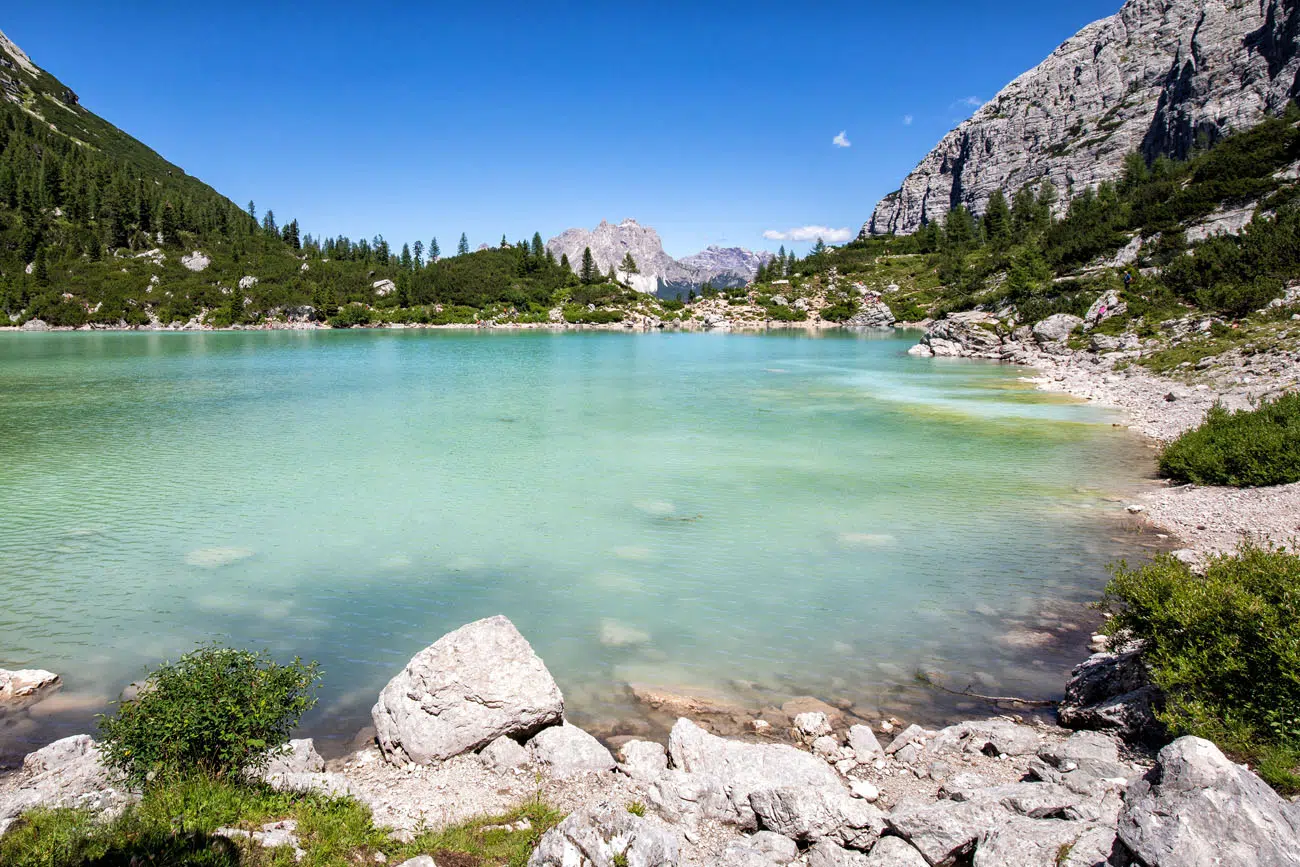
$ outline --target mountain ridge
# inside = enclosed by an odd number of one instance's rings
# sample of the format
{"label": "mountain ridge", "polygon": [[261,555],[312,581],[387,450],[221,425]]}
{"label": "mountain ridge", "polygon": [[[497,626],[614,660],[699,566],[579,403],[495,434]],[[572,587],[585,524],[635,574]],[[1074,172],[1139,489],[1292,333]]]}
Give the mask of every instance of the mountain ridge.
{"label": "mountain ridge", "polygon": [[1017,77],[971,117],[943,138],[893,193],[883,198],[863,228],[862,235],[911,234],[927,221],[941,220],[959,204],[981,213],[995,189],[1009,195],[1021,187],[1047,179],[1064,193],[1062,200],[1121,176],[1125,157],[1136,149],[1150,160],[1161,155],[1185,158],[1200,139],[1212,142],[1284,110],[1300,93],[1300,6],[1290,0],[1129,0],[1116,14],[1088,25],[1063,43],[1039,65]]}
{"label": "mountain ridge", "polygon": [[[574,270],[579,267],[584,250],[590,248],[597,267],[606,274],[612,267],[637,290],[648,294],[686,292],[709,283],[718,288],[740,287],[752,280],[761,265],[765,265],[774,258],[771,253],[713,246],[691,256],[675,259],[664,251],[661,239],[654,228],[640,225],[635,219],[627,218],[615,225],[604,220],[594,229],[570,228],[548,241],[546,247],[556,259],[566,256]],[[620,269],[626,254],[631,254],[638,267],[639,274],[627,275]]]}

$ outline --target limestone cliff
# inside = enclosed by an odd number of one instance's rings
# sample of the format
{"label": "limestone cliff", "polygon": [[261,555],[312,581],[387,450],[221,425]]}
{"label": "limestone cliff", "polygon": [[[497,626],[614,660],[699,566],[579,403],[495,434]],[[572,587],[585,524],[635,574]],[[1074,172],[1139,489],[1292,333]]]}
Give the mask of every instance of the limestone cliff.
{"label": "limestone cliff", "polygon": [[1254,124],[1266,113],[1279,114],[1300,92],[1300,3],[1295,0],[1129,0],[1116,15],[1091,24],[1062,45],[1042,64],[1017,78],[939,144],[905,180],[901,189],[881,201],[863,231],[870,234],[910,233],[962,203],[981,213],[995,189],[1009,194],[1026,184],[1046,178],[1068,195],[1120,176],[1125,155],[1139,149],[1151,158],[1161,154],[1183,157],[1201,137],[1212,140]]}

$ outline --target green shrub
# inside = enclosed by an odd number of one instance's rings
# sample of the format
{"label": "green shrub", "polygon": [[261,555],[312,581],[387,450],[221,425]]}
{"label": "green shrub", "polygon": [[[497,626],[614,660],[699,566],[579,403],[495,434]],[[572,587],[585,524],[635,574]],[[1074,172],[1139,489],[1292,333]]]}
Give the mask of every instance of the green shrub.
{"label": "green shrub", "polygon": [[359,303],[352,303],[340,308],[336,314],[329,319],[329,326],[336,328],[346,328],[369,325],[372,321],[372,311],[364,305]]}
{"label": "green shrub", "polygon": [[774,321],[789,322],[805,321],[807,318],[807,311],[797,309],[791,306],[777,305],[773,305],[766,308],[766,312],[767,318]]}
{"label": "green shrub", "polygon": [[304,712],[315,704],[314,691],[320,676],[316,663],[304,664],[297,658],[287,665],[279,665],[266,654],[207,645],[172,663],[165,663],[150,674],[135,700],[120,702],[115,715],[98,718],[107,762],[137,785],[153,779],[202,772],[219,778],[264,765],[273,749],[284,743]]}
{"label": "green shrub", "polygon": [[564,305],[563,312],[564,320],[572,324],[606,324],[623,321],[624,311],[604,309],[589,310],[585,307],[575,304]]}
{"label": "green shrub", "polygon": [[1106,631],[1145,640],[1144,656],[1167,699],[1158,716],[1174,736],[1191,734],[1213,740],[1228,752],[1257,764],[1262,775],[1280,789],[1300,787],[1295,771],[1300,758],[1300,556],[1273,549],[1245,545],[1235,554],[1212,558],[1202,578],[1172,556],[1162,555],[1140,569],[1117,568],[1102,603],[1114,615]]}
{"label": "green shrub", "polygon": [[1292,393],[1261,405],[1258,409],[1229,412],[1220,406],[1212,407],[1202,425],[1183,434],[1165,449],[1159,460],[1160,475],[1179,481],[1207,485],[1246,487],[1277,485],[1300,481],[1300,394]]}
{"label": "green shrub", "polygon": [[821,318],[827,321],[836,322],[843,322],[853,317],[858,311],[858,306],[857,302],[851,299],[846,299],[827,307],[820,311]]}

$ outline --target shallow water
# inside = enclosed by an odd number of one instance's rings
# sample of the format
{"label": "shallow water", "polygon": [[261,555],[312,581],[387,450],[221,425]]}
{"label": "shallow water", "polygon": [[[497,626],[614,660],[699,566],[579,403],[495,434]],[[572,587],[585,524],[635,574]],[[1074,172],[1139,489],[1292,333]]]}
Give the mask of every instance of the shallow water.
{"label": "shallow water", "polygon": [[0,730],[0,745],[28,744],[78,729],[148,665],[214,639],[320,660],[327,678],[307,729],[342,739],[366,723],[375,694],[411,655],[448,630],[480,617],[504,612],[529,637],[560,683],[576,717],[594,722],[629,712],[621,683],[700,690],[772,701],[806,692],[877,713],[933,700],[932,714],[953,705],[913,683],[917,670],[939,670],[951,686],[998,694],[1053,696],[1083,649],[1075,641],[1112,560],[1142,555],[1147,540],[1125,530],[1122,507],[1106,497],[1132,489],[1151,464],[1148,451],[1101,410],[1036,391],[1017,380],[1023,370],[980,362],[914,359],[904,354],[915,335],[420,332],[0,334],[0,667],[45,667],[66,674],[63,692]]}

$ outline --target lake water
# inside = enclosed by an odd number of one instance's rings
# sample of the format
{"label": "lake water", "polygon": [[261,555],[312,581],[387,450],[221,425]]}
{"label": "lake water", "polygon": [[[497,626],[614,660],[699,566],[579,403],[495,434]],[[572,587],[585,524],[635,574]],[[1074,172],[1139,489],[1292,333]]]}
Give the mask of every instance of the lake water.
{"label": "lake water", "polygon": [[0,335],[0,667],[45,667],[65,674],[63,692],[20,717],[0,721],[0,745],[11,751],[89,726],[89,718],[150,665],[212,639],[321,661],[327,678],[306,729],[339,745],[366,723],[375,695],[414,653],[459,624],[503,612],[520,627],[557,677],[575,718],[598,726],[637,711],[625,684],[700,691],[767,704],[806,693],[872,713],[942,716],[968,706],[915,684],[917,670],[940,670],[949,686],[996,694],[1057,695],[1091,622],[1084,606],[1106,582],[1106,564],[1147,550],[1117,501],[1150,469],[1150,453],[1104,411],[1036,391],[1017,380],[1025,371],[990,363],[908,358],[915,334],[784,334],[388,332],[82,333]]}

